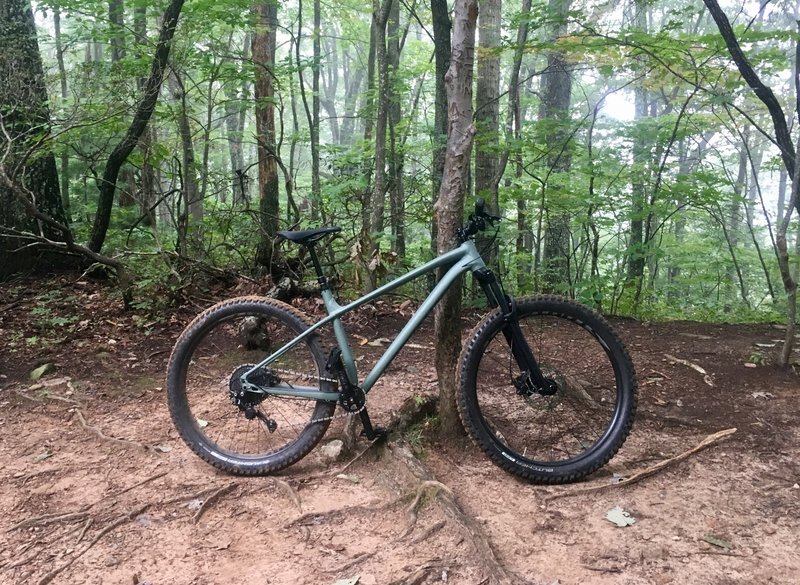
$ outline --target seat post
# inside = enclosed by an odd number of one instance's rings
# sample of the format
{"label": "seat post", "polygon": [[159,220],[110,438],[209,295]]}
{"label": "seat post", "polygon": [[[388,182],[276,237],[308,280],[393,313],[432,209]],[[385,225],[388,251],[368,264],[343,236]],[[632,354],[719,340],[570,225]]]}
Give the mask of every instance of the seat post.
{"label": "seat post", "polygon": [[310,242],[306,244],[306,246],[309,252],[314,268],[316,272],[319,285],[321,290],[326,290],[330,288],[326,277],[323,272],[322,268],[317,255],[315,249],[314,243]]}

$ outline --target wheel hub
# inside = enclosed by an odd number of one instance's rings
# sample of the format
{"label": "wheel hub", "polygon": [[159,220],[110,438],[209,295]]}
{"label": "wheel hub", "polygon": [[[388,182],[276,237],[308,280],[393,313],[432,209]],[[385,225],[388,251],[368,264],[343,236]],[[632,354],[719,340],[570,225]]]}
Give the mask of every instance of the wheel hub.
{"label": "wheel hub", "polygon": [[[254,407],[263,401],[268,395],[264,393],[254,392],[246,389],[242,381],[242,377],[255,366],[252,364],[245,364],[235,369],[232,373],[229,380],[229,395],[231,402],[241,410],[245,412],[246,417],[249,419],[255,418],[255,414]],[[251,384],[258,386],[273,386],[280,382],[280,378],[271,371],[264,368],[260,368],[248,376],[247,381]]]}

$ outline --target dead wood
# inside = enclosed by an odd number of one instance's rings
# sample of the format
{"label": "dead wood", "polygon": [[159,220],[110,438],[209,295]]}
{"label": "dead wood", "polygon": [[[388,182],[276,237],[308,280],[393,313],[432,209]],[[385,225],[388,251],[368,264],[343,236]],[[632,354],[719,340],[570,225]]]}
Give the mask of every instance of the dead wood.
{"label": "dead wood", "polygon": [[76,546],[82,541],[87,531],[92,524],[93,522],[93,518],[89,517],[86,521],[75,543]]}
{"label": "dead wood", "polygon": [[[493,582],[504,584],[518,584],[521,580],[507,571],[499,561],[486,534],[478,522],[464,511],[458,503],[452,491],[448,488],[436,490],[436,499],[442,506],[446,514],[462,527],[477,556],[477,565],[485,568]],[[389,449],[394,456],[403,461],[410,472],[419,482],[430,482],[443,486],[417,457],[411,451],[407,446],[397,443],[392,443]]]}
{"label": "dead wood", "polygon": [[220,487],[205,499],[202,504],[193,517],[192,521],[195,525],[204,513],[211,505],[214,502],[226,493],[230,492],[238,486],[238,482],[232,482],[224,486]]}
{"label": "dead wood", "polygon": [[593,485],[551,494],[544,499],[545,503],[558,498],[596,492],[611,488],[623,487],[637,482],[651,476],[669,466],[685,459],[735,433],[737,428],[730,428],[707,436],[696,446],[678,455],[659,462],[616,483]]}
{"label": "dead wood", "polygon": [[710,376],[705,369],[698,365],[690,361],[679,358],[667,353],[663,354],[667,359],[671,361],[688,367],[694,370],[703,375],[704,382],[708,385],[712,387],[714,386],[713,382]]}

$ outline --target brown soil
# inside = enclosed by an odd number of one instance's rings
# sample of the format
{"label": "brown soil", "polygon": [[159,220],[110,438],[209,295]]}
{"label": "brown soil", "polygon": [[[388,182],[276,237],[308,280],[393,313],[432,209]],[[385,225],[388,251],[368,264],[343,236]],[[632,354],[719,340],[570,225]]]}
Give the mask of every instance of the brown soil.
{"label": "brown soil", "polygon": [[[52,583],[251,584],[327,584],[358,575],[362,584],[417,583],[488,584],[488,576],[467,535],[429,492],[423,500],[416,523],[405,537],[408,499],[398,499],[417,490],[388,448],[375,446],[337,477],[336,470],[346,462],[325,463],[317,450],[278,477],[242,479],[219,473],[192,454],[173,430],[165,403],[163,374],[171,345],[197,307],[165,312],[124,311],[112,293],[94,284],[65,279],[48,283],[22,281],[0,288],[0,518],[0,583],[42,583],[50,572],[72,562],[53,577]],[[631,351],[640,380],[640,407],[633,434],[611,463],[581,485],[550,488],[525,484],[499,470],[466,440],[441,444],[419,427],[406,436],[437,480],[449,487],[461,508],[481,526],[502,565],[523,584],[708,584],[800,583],[800,517],[800,376],[772,365],[781,344],[766,348],[784,335],[773,325],[738,326],[618,320],[613,323]],[[386,424],[407,396],[435,391],[430,326],[420,332],[369,397],[372,420]],[[550,495],[613,482],[613,474],[625,477],[693,447],[708,434],[734,426],[739,430],[730,438],[632,485],[550,499]],[[368,308],[352,318],[353,341],[392,336],[409,312],[400,302]],[[620,529],[605,518],[616,505],[631,513],[637,523]],[[33,368],[42,363],[54,363],[57,369],[35,384],[27,378]],[[359,345],[368,363],[380,348]],[[708,377],[668,356],[704,367]],[[207,490],[230,488],[212,498]],[[473,314],[465,316],[465,327],[476,321]],[[43,516],[76,513],[63,519]]]}

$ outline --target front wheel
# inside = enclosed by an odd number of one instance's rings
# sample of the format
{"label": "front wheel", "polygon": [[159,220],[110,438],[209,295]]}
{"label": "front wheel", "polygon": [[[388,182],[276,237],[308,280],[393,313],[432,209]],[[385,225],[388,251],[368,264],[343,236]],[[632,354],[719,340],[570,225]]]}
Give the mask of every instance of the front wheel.
{"label": "front wheel", "polygon": [[[173,422],[184,441],[203,460],[222,470],[241,475],[259,475],[275,472],[300,460],[318,443],[327,429],[337,403],[245,391],[240,381],[243,374],[307,329],[309,324],[304,315],[289,305],[275,300],[257,297],[242,297],[221,302],[198,315],[180,336],[170,358],[167,377],[168,403]],[[324,378],[326,358],[318,337],[312,334],[254,374],[253,383],[290,388],[304,387],[315,391],[336,392],[335,383]]]}
{"label": "front wheel", "polygon": [[517,299],[516,306],[520,328],[549,386],[538,392],[526,384],[503,332],[506,322],[499,308],[485,317],[470,334],[461,357],[458,409],[465,428],[476,444],[500,467],[525,479],[551,484],[575,481],[599,469],[616,453],[630,432],[636,407],[637,395],[634,368],[629,356],[607,321],[586,307],[555,295]]}

